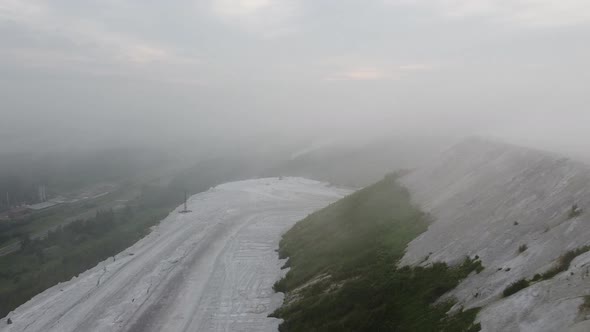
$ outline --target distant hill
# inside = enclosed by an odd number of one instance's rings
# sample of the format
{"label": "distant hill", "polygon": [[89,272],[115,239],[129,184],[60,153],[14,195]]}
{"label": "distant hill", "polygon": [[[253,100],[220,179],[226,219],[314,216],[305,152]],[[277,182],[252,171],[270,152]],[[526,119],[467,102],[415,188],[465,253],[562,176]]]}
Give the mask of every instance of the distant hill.
{"label": "distant hill", "polygon": [[174,188],[185,189],[192,193],[196,193],[207,190],[211,187],[226,182],[252,178],[290,176],[294,176],[329,182],[336,185],[356,187],[364,187],[377,181],[390,172],[414,168],[446,147],[450,140],[419,139],[398,137],[390,139],[374,141],[370,143],[354,145],[339,143],[314,145],[299,147],[292,146],[266,150],[253,147],[227,153],[222,153],[202,158],[192,166],[185,169],[175,176],[171,184]]}
{"label": "distant hill", "polygon": [[450,143],[450,139],[421,139],[413,137],[398,137],[379,140],[355,146],[337,143],[322,146],[299,153],[287,160],[280,162],[264,171],[265,175],[277,176],[284,175],[305,177],[329,182],[335,184],[356,187],[363,187],[371,184],[381,179],[383,175],[391,172],[415,168],[439,152]]}

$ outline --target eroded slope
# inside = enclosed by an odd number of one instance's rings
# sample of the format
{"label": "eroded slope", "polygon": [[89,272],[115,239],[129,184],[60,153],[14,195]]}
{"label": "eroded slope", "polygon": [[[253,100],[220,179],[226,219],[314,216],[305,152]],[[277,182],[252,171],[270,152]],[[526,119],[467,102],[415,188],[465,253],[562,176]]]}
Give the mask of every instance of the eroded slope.
{"label": "eroded slope", "polygon": [[[546,281],[530,282],[531,286],[506,298],[502,294],[506,287],[521,279],[529,280],[559,264],[559,258],[568,251],[590,244],[590,215],[583,212],[587,209],[590,214],[590,170],[587,166],[549,153],[473,138],[455,146],[428,164],[403,178],[402,182],[408,187],[415,202],[432,215],[435,221],[426,232],[410,243],[401,263],[427,265],[433,262],[458,262],[467,255],[480,257],[486,269],[481,273],[467,278],[450,295],[458,298],[461,304],[470,307],[486,306],[478,316],[485,331],[563,331],[585,318],[580,307],[590,289],[588,274],[590,255],[582,254],[563,271]],[[579,213],[571,213],[575,205],[579,208]]]}

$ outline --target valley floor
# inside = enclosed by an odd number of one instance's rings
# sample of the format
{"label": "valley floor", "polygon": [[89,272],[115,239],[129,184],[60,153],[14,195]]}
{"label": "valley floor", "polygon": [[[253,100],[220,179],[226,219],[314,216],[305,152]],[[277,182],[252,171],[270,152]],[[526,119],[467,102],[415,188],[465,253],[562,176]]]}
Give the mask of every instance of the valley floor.
{"label": "valley floor", "polygon": [[[282,233],[308,214],[337,200],[350,192],[314,181],[296,178],[278,179],[274,178],[243,181],[226,184],[192,197],[189,202],[190,213],[180,214],[176,209],[147,236],[133,246],[69,281],[52,287],[21,306],[0,321],[0,331],[271,331],[276,331],[280,320],[266,317],[282,303],[281,295],[273,292],[271,285],[281,277],[280,262],[275,251]],[[6,324],[9,318],[13,324]]]}

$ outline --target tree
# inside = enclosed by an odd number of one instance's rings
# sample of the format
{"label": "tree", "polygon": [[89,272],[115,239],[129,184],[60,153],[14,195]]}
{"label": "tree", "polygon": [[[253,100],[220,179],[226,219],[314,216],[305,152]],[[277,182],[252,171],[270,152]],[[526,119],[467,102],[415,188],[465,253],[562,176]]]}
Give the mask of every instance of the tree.
{"label": "tree", "polygon": [[19,240],[21,245],[21,250],[25,250],[30,246],[32,241],[29,234],[22,234],[19,236]]}

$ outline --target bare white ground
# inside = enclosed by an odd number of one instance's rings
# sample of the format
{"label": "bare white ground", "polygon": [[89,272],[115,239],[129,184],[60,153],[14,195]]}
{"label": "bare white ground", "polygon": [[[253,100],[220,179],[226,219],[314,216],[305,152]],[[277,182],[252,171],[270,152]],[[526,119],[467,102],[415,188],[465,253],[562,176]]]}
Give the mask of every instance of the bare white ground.
{"label": "bare white ground", "polygon": [[[447,295],[454,297],[459,301],[456,309],[462,306],[466,308],[483,307],[477,318],[484,332],[506,331],[539,332],[576,331],[590,331],[590,312],[580,311],[580,306],[590,294],[590,251],[573,261],[569,269],[549,280],[537,283],[506,298],[502,297],[503,289],[521,279],[529,279],[550,269],[565,252],[590,244],[590,168],[586,165],[543,152],[479,139],[470,139],[448,150],[437,159],[403,178],[402,181],[410,191],[415,202],[432,215],[434,221],[427,230],[408,245],[402,264],[425,265],[438,261],[458,263],[467,256],[480,258],[485,268],[481,273],[471,275]],[[578,204],[584,213],[574,218],[567,217],[574,204]],[[522,253],[518,248],[527,245]]]}
{"label": "bare white ground", "polygon": [[[282,295],[273,293],[271,285],[282,276],[281,263],[276,253],[281,234],[305,216],[348,194],[347,190],[330,187],[323,183],[299,178],[269,178],[228,183],[189,198],[189,207],[193,212],[186,214],[172,213],[146,237],[131,247],[67,282],[52,287],[18,308],[0,321],[0,331],[251,331],[276,331],[280,320],[266,317],[282,303]],[[7,326],[7,317],[14,323]]]}

